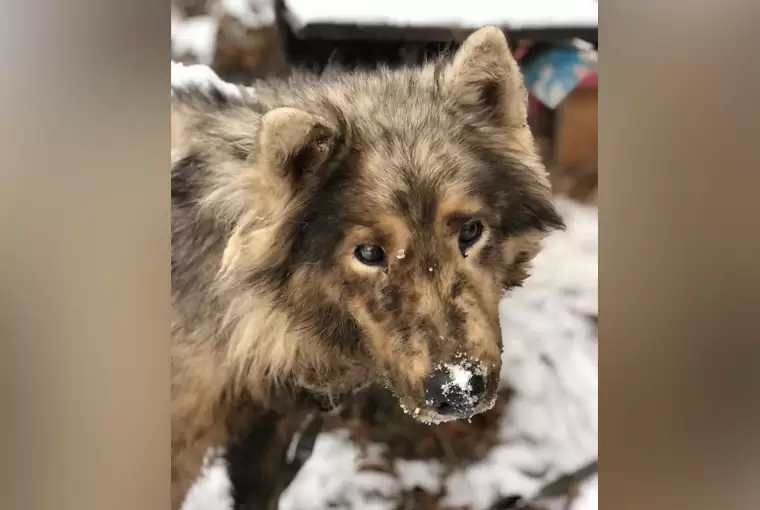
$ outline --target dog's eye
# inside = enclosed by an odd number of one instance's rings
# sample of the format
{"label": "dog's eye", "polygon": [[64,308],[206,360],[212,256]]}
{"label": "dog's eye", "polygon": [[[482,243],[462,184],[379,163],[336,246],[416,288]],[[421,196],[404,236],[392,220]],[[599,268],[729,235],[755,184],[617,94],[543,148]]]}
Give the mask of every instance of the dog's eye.
{"label": "dog's eye", "polygon": [[475,244],[481,236],[483,232],[483,226],[481,222],[477,220],[470,220],[461,227],[458,240],[460,249],[463,252]]}
{"label": "dog's eye", "polygon": [[370,266],[376,266],[384,264],[385,260],[385,251],[381,246],[365,244],[357,247],[355,251],[355,257],[364,264]]}

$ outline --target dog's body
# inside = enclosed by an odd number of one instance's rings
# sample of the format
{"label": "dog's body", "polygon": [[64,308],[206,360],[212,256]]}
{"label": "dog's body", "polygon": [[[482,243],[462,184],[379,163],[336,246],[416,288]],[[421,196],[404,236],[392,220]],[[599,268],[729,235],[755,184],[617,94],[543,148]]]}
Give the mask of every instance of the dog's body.
{"label": "dog's body", "polygon": [[173,288],[172,407],[172,508],[177,509],[198,472],[204,452],[211,446],[226,445],[256,417],[270,412],[289,413],[313,407],[315,401],[332,402],[368,383],[380,383],[395,393],[401,405],[421,421],[437,422],[471,416],[493,406],[502,362],[498,304],[505,290],[521,283],[545,233],[563,224],[552,205],[548,182],[526,123],[526,107],[521,75],[500,30],[487,28],[474,33],[454,56],[419,68],[343,74],[256,85],[255,95],[242,90],[240,99],[189,91],[176,94],[172,101],[172,284]]}

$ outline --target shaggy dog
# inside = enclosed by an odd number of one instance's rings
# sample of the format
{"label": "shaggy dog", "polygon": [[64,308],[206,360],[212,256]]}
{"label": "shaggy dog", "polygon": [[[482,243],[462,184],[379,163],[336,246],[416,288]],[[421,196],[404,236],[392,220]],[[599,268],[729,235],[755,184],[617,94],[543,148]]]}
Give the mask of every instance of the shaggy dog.
{"label": "shaggy dog", "polygon": [[[318,406],[328,408],[359,388],[376,382],[393,392],[402,408],[428,424],[469,417],[493,406],[502,362],[498,305],[506,290],[521,284],[545,234],[563,224],[552,203],[550,187],[526,120],[526,95],[521,74],[500,29],[489,27],[473,32],[454,55],[413,68],[305,76],[255,84],[255,94],[241,87],[239,95],[205,94],[193,89],[172,96],[172,197],[172,506],[178,509],[209,447],[232,443],[246,433],[261,437],[261,446],[247,453],[266,469],[284,455],[282,448],[269,451],[270,437],[285,438],[295,430],[289,418]],[[262,481],[261,491],[274,490]]]}

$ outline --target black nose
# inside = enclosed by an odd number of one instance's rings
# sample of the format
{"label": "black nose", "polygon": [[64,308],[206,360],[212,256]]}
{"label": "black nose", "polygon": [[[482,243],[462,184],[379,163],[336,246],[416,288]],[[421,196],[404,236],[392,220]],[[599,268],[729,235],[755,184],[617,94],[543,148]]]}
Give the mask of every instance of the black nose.
{"label": "black nose", "polygon": [[444,368],[434,371],[428,378],[426,386],[427,399],[440,415],[467,414],[473,410],[485,393],[486,382],[484,376],[463,367],[456,367],[452,368]]}

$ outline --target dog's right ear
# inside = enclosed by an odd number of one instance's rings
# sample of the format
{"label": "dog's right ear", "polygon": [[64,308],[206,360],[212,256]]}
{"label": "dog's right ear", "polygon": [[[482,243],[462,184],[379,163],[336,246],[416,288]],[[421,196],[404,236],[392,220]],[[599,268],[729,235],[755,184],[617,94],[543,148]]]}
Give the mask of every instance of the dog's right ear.
{"label": "dog's right ear", "polygon": [[446,86],[449,94],[461,111],[472,114],[477,121],[492,124],[497,126],[524,129],[527,125],[527,92],[524,86],[522,73],[510,50],[503,30],[493,26],[488,26],[473,32],[464,42],[454,57],[446,75]]}
{"label": "dog's right ear", "polygon": [[275,171],[279,171],[297,182],[309,174],[318,170],[329,158],[337,143],[339,132],[322,117],[291,107],[280,107],[266,113],[262,118],[258,136],[260,157],[262,162]]}

